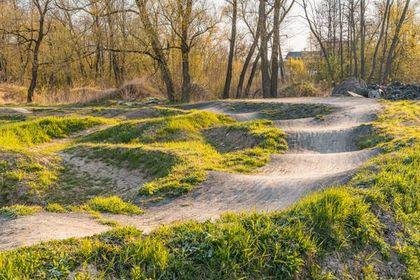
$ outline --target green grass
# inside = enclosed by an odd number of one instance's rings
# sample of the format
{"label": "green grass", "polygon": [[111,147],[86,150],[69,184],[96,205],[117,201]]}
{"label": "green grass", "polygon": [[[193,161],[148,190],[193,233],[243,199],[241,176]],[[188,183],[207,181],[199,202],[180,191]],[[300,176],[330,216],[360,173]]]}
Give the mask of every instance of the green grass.
{"label": "green grass", "polygon": [[[185,222],[169,227],[163,227],[146,237],[139,231],[129,227],[114,229],[106,233],[89,238],[56,241],[0,253],[0,278],[9,279],[43,279],[66,278],[71,272],[83,280],[90,277],[97,279],[117,278],[122,279],[419,279],[419,195],[420,146],[419,146],[417,113],[411,114],[407,107],[419,112],[418,103],[384,103],[386,109],[375,125],[378,132],[387,135],[386,141],[376,145],[385,148],[386,152],[368,162],[346,186],[337,187],[309,195],[292,207],[284,211],[268,213],[228,214],[213,222]],[[158,144],[174,150],[180,149],[173,143]]]}
{"label": "green grass", "polygon": [[20,148],[24,148],[48,142],[55,138],[64,138],[73,133],[78,132],[97,125],[112,122],[109,120],[91,117],[78,117],[72,116],[70,117],[47,117],[15,123],[7,124],[0,126],[0,147],[8,149]]}
{"label": "green grass", "polygon": [[59,170],[59,160],[56,156],[38,155],[35,154],[0,150],[1,159],[0,162],[0,206],[16,203],[34,203],[38,204],[42,202],[43,195],[58,178]]}
{"label": "green grass", "polygon": [[97,211],[102,213],[123,214],[142,214],[143,212],[139,207],[131,203],[125,202],[120,198],[116,196],[112,196],[108,197],[97,197],[90,200],[85,204],[90,210]]}
{"label": "green grass", "polygon": [[45,208],[46,211],[48,212],[61,213],[65,213],[69,211],[59,203],[48,203],[46,207]]}
{"label": "green grass", "polygon": [[3,216],[9,218],[14,218],[20,216],[25,216],[34,214],[42,211],[42,207],[38,206],[31,206],[15,204],[16,205],[1,207],[0,210],[0,216]]}
{"label": "green grass", "polygon": [[[174,197],[189,191],[205,180],[207,176],[207,171],[214,170],[233,172],[251,172],[267,163],[271,153],[280,153],[287,149],[286,136],[282,131],[273,127],[272,121],[255,121],[239,123],[226,116],[202,111],[192,111],[187,114],[135,121],[128,121],[85,137],[82,141],[89,144],[84,144],[74,149],[80,154],[84,154],[87,146],[92,152],[85,153],[94,158],[99,158],[111,164],[144,170],[151,180],[140,189],[140,195],[148,197],[154,196],[153,201],[159,200],[165,197]],[[244,137],[255,137],[255,145],[236,151],[221,154],[207,142],[204,136],[206,129],[219,128],[244,131]]]}

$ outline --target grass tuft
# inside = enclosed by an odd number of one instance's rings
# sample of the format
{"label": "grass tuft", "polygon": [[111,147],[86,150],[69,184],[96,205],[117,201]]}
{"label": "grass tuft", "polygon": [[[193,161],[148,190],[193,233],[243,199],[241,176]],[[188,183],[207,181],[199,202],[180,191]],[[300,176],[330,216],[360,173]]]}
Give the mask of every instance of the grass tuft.
{"label": "grass tuft", "polygon": [[92,210],[104,213],[121,214],[142,214],[143,212],[139,207],[133,204],[124,201],[120,198],[116,196],[112,196],[108,197],[97,197],[90,200],[85,205]]}
{"label": "grass tuft", "polygon": [[1,207],[0,210],[0,215],[5,217],[14,218],[20,216],[25,216],[32,215],[34,214],[42,211],[42,207],[38,206],[32,206],[22,205],[16,204],[16,205]]}

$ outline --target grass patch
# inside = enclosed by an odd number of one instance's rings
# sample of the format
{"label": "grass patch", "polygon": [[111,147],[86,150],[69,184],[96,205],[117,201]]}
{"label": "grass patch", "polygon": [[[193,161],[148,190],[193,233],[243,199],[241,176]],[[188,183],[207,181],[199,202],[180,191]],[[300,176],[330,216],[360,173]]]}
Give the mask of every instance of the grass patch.
{"label": "grass patch", "polygon": [[1,207],[0,210],[0,216],[3,216],[9,218],[14,218],[20,216],[26,216],[34,214],[42,211],[42,207],[38,206],[32,206],[22,205],[16,204],[16,205]]}
{"label": "grass patch", "polygon": [[[405,103],[386,103],[385,107],[392,106],[392,110],[384,113],[375,126],[383,128],[382,132],[389,136],[386,143],[376,144],[388,148],[386,153],[371,160],[352,180],[348,185],[334,188],[310,195],[286,211],[261,214],[227,214],[217,221],[200,223],[188,222],[169,227],[163,227],[146,237],[132,227],[116,228],[106,233],[89,238],[56,241],[0,253],[0,277],[8,279],[55,278],[67,278],[71,272],[86,277],[94,270],[98,278],[141,279],[382,279],[419,279],[419,195],[418,172],[420,168],[420,149],[414,123],[404,113],[403,127],[387,127],[386,123],[401,115],[399,107],[404,111]],[[173,145],[166,148],[179,149],[172,143],[159,145]],[[404,123],[408,132],[403,133]]]}
{"label": "grass patch", "polygon": [[45,209],[47,212],[60,213],[64,213],[68,212],[68,210],[60,204],[58,203],[48,203]]}
{"label": "grass patch", "polygon": [[67,137],[72,133],[78,132],[97,125],[109,122],[109,120],[91,117],[77,117],[74,116],[70,117],[48,117],[16,123],[6,124],[0,127],[0,147],[10,149],[28,147],[44,143],[49,142],[54,138],[62,138]]}
{"label": "grass patch", "polygon": [[103,213],[122,214],[142,214],[143,212],[139,207],[133,204],[124,201],[120,198],[116,196],[112,196],[108,197],[97,197],[90,200],[85,204],[89,209]]}

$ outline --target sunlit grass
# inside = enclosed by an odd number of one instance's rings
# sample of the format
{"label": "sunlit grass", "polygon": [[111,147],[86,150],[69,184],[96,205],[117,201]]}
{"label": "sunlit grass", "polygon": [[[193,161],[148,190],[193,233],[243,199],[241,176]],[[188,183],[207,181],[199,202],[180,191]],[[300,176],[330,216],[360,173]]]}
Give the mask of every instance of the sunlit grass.
{"label": "sunlit grass", "polygon": [[[145,238],[140,231],[130,227],[117,228],[103,234],[89,238],[54,241],[39,245],[0,253],[0,279],[68,278],[70,274],[88,278],[90,272],[94,271],[97,279],[285,279],[419,279],[419,200],[419,186],[420,152],[418,131],[412,127],[418,126],[418,113],[420,109],[418,103],[384,103],[386,109],[375,124],[378,133],[386,134],[376,146],[386,148],[384,153],[369,161],[346,186],[337,187],[309,195],[287,210],[269,213],[226,214],[218,220],[203,222],[185,222],[163,227]],[[207,167],[216,166],[224,156],[198,142],[194,142],[196,147],[182,149],[180,143],[153,143],[153,148],[189,158],[197,165],[203,155],[210,155],[201,165]]]}
{"label": "sunlit grass", "polygon": [[9,149],[18,148],[27,148],[31,146],[48,142],[55,138],[62,138],[67,137],[72,133],[78,132],[97,125],[112,122],[109,120],[91,117],[73,117],[47,117],[21,122],[8,124],[0,126],[0,147]]}

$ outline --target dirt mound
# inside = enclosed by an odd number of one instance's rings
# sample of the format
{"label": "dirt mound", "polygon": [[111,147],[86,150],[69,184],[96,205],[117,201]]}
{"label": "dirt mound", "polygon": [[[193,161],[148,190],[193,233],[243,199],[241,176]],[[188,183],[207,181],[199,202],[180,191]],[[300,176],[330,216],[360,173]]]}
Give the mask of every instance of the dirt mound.
{"label": "dirt mound", "polygon": [[391,100],[420,100],[420,84],[405,84],[398,82],[394,82],[384,86],[373,84],[368,85],[369,91],[375,91],[380,93],[380,97]]}
{"label": "dirt mound", "polygon": [[252,148],[258,145],[259,139],[255,136],[250,134],[246,131],[241,129],[236,129],[229,126],[219,127],[209,129],[204,131],[204,136],[207,142],[217,149],[219,152],[224,153],[247,149]]}
{"label": "dirt mound", "polygon": [[120,100],[127,100],[131,101],[148,98],[149,97],[155,97],[163,99],[164,98],[163,94],[153,87],[145,80],[137,80],[129,82],[117,89],[109,90],[105,91],[103,95],[98,99],[93,101],[100,101],[105,99]]}
{"label": "dirt mound", "polygon": [[368,96],[369,91],[366,84],[363,80],[355,78],[350,78],[343,81],[333,89],[332,96],[351,96],[350,92],[366,97]]}

